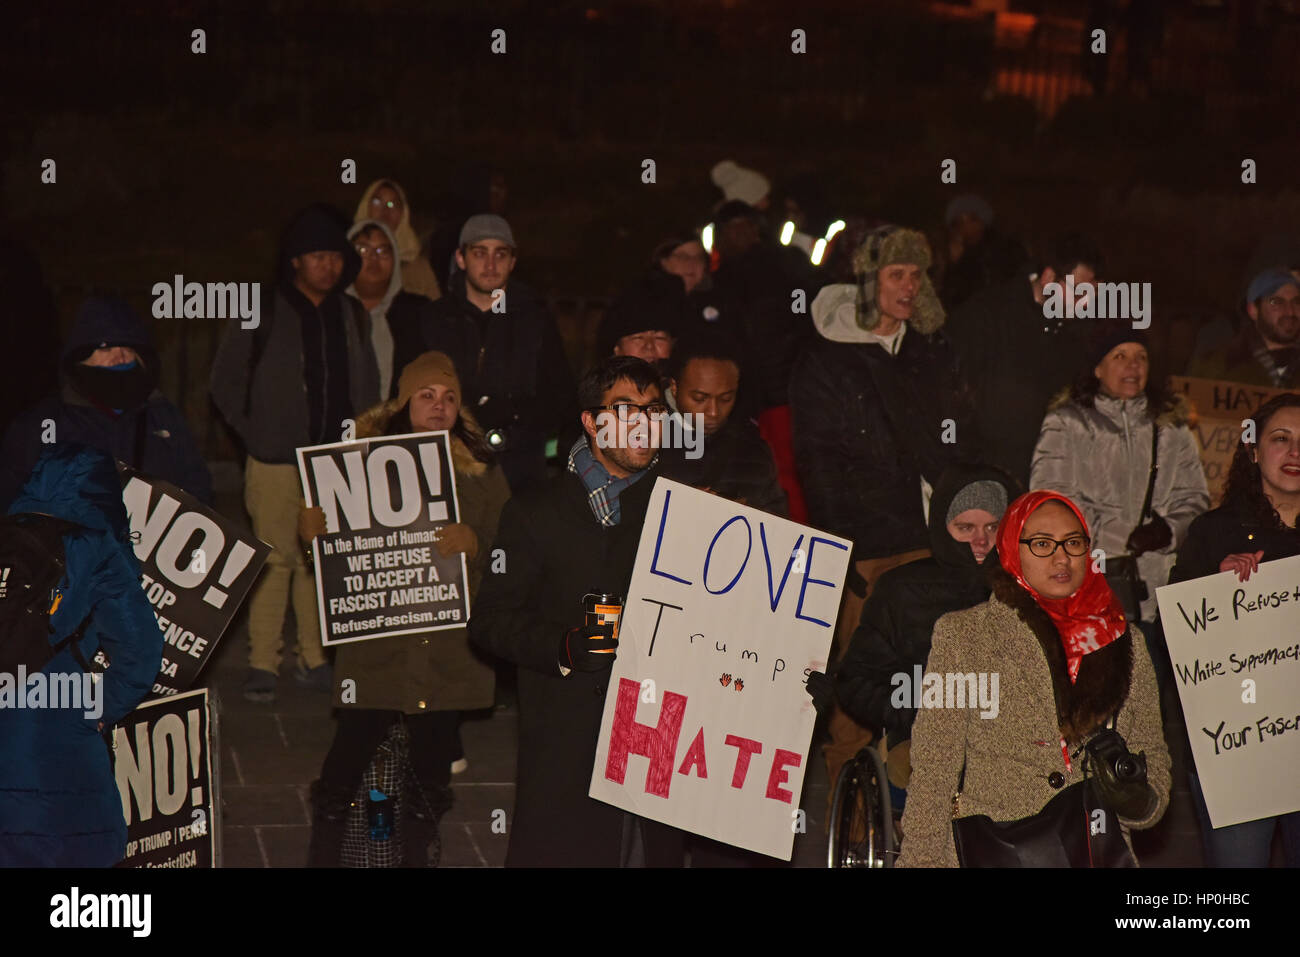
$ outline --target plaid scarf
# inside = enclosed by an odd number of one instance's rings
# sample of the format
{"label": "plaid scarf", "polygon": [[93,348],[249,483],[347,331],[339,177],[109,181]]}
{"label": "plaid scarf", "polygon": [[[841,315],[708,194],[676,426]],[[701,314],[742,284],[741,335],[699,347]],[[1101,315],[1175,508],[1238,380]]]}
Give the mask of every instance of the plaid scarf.
{"label": "plaid scarf", "polygon": [[577,440],[571,450],[568,458],[567,471],[579,477],[587,491],[587,499],[594,516],[603,526],[610,527],[618,524],[620,517],[619,494],[643,476],[654,466],[658,459],[657,452],[648,467],[625,478],[615,478],[594,458],[585,436]]}

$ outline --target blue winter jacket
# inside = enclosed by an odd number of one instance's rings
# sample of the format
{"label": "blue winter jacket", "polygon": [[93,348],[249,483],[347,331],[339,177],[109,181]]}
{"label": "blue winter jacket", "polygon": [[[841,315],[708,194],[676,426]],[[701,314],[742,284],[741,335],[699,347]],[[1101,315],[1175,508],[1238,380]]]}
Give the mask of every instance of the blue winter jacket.
{"label": "blue winter jacket", "polygon": [[[88,662],[102,646],[112,661],[97,685],[103,714],[86,718],[92,707],[38,708],[0,707],[0,866],[110,866],[124,858],[127,829],[106,743],[96,727],[101,720],[107,730],[136,707],[152,687],[161,662],[162,635],[140,584],[138,563],[128,539],[128,521],[113,460],[102,452],[60,441],[40,459],[9,513],[40,512],[85,526],[64,536],[66,572],[59,588],[63,598],[51,618],[52,645],[73,632],[89,613],[91,617],[79,647]],[[83,674],[70,649],[64,649],[47,664],[43,674]]]}
{"label": "blue winter jacket", "polygon": [[143,403],[117,414],[96,406],[74,389],[67,372],[77,359],[102,343],[134,347],[144,363],[157,376],[159,360],[146,325],[127,304],[119,300],[91,298],[82,304],[67,339],[61,359],[64,380],[59,393],[47,396],[15,418],[5,435],[0,457],[0,509],[9,504],[27,479],[28,473],[48,444],[72,442],[103,450],[141,472],[176,485],[209,505],[212,501],[211,476],[180,409],[155,389]]}

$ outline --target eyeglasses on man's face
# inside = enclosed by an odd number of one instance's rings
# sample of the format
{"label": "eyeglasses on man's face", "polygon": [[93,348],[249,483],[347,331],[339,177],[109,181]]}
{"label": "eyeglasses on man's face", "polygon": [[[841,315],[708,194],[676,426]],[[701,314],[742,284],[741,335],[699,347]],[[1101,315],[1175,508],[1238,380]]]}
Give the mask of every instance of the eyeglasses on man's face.
{"label": "eyeglasses on man's face", "polygon": [[381,259],[387,259],[392,257],[393,253],[392,247],[386,244],[371,246],[364,244],[357,244],[355,247],[357,253],[363,258],[367,258],[371,256],[375,256]]}
{"label": "eyeglasses on man's face", "polygon": [[1063,548],[1068,556],[1080,557],[1088,553],[1090,541],[1087,537],[1080,535],[1073,535],[1064,540],[1058,540],[1045,536],[1040,536],[1017,540],[1022,544],[1027,545],[1034,556],[1040,558],[1048,558],[1054,555],[1058,547]]}
{"label": "eyeglasses on man's face", "polygon": [[371,198],[370,204],[373,209],[392,209],[397,208],[400,203],[400,200],[385,200],[377,196]]}
{"label": "eyeglasses on man's face", "polygon": [[665,415],[669,410],[663,402],[657,402],[646,404],[640,404],[623,402],[592,407],[586,411],[594,413],[601,411],[615,411],[619,421],[625,423],[637,420],[644,414],[654,417]]}

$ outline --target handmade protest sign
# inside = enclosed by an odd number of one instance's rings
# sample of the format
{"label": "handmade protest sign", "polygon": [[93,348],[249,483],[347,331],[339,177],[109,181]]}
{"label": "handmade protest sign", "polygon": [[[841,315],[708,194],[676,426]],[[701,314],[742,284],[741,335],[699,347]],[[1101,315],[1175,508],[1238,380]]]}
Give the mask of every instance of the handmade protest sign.
{"label": "handmade protest sign", "polygon": [[270,546],[240,530],[235,524],[175,486],[143,475],[119,464],[119,473],[124,483],[123,495],[136,555],[141,563],[141,585],[152,606],[165,642],[159,674],[151,695],[172,695],[191,688],[271,552]]}
{"label": "handmade protest sign", "polygon": [[1197,415],[1191,429],[1195,436],[1213,507],[1220,501],[1232,459],[1242,435],[1242,422],[1253,415],[1261,404],[1286,391],[1225,381],[1176,376],[1170,376],[1170,390],[1187,395]]}
{"label": "handmade protest sign", "polygon": [[1233,571],[1160,587],[1156,593],[1195,764],[1214,828],[1300,810],[1300,560],[1299,556],[1262,563],[1247,582],[1240,582]]}
{"label": "handmade protest sign", "polygon": [[144,868],[183,868],[214,867],[219,865],[219,803],[212,762],[216,721],[208,688],[145,702],[114,728],[114,771],[127,828],[126,866]]}
{"label": "handmade protest sign", "polygon": [[852,543],[661,477],[652,493],[619,629],[619,646],[609,682],[589,795],[642,816],[750,850],[789,860],[800,815],[798,806],[816,712],[804,685],[808,671],[825,669]]}
{"label": "handmade protest sign", "polygon": [[306,503],[323,508],[329,532],[312,541],[323,642],[326,646],[374,638],[459,627],[469,621],[466,557],[460,553],[444,558],[434,545],[440,526],[460,521],[447,432],[430,432],[396,437],[382,437],[297,449]]}

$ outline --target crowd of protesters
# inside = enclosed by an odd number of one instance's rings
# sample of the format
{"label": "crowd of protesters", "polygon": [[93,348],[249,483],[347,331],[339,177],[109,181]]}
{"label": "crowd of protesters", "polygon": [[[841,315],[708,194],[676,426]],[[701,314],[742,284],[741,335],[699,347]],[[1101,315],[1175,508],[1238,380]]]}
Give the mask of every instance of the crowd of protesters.
{"label": "crowd of protesters", "polygon": [[[1062,318],[1045,307],[1060,285],[1079,302],[1093,295],[1107,268],[1097,243],[1073,233],[1031,251],[996,227],[992,207],[978,195],[954,198],[933,246],[924,231],[847,214],[837,222],[815,184],[793,184],[778,204],[764,175],[726,160],[712,170],[719,204],[656,246],[608,309],[596,336],[597,362],[576,378],[545,300],[514,274],[529,248],[505,217],[505,180],[497,170],[476,173],[455,213],[422,240],[400,183],[381,178],[364,189],[351,225],[323,206],[307,208],[289,226],[258,328],[229,324],[211,371],[211,399],[244,448],[244,500],[255,534],[274,549],[249,599],[248,700],[274,701],[283,653],[295,656],[297,681],[335,696],[338,729],[313,792],[312,864],[337,864],[347,810],[376,747],[398,717],[407,723],[416,782],[408,859],[422,863],[465,757],[456,731],[459,712],[492,704],[495,666],[515,666],[519,709],[518,775],[508,865],[759,865],[759,857],[635,817],[586,796],[616,637],[575,614],[585,593],[626,594],[655,475],[661,475],[849,539],[854,545],[827,672],[809,675],[807,689],[825,722],[830,780],[863,746],[883,741],[905,865],[956,865],[951,808],[1005,822],[1035,814],[1084,775],[1081,752],[1102,729],[1113,729],[1146,762],[1142,780],[1098,784],[1123,833],[1157,825],[1169,804],[1173,773],[1160,702],[1176,694],[1153,591],[1163,584],[1231,569],[1244,580],[1261,562],[1300,553],[1300,394],[1286,393],[1257,412],[1257,443],[1239,442],[1222,502],[1213,511],[1186,400],[1152,375],[1147,333],[1130,321]],[[303,546],[326,531],[323,512],[305,507],[294,450],[345,439],[448,429],[463,519],[441,530],[438,550],[468,559],[473,620],[433,644],[419,633],[346,645],[331,667],[321,643],[314,576]],[[33,511],[56,490],[51,471],[89,468],[48,451],[75,443],[212,501],[212,481],[180,412],[158,392],[159,360],[143,322],[120,300],[85,302],[61,353],[58,387],[31,409],[9,411],[0,476],[0,501],[12,512]],[[1286,389],[1300,373],[1300,255],[1280,254],[1253,274],[1229,324],[1200,341],[1189,374]],[[959,712],[895,706],[891,680],[914,670],[1004,674],[1002,709],[993,720],[968,722]],[[1212,866],[1266,865],[1279,826],[1289,866],[1300,865],[1300,812],[1213,830],[1194,767],[1186,769]],[[702,457],[663,447],[652,423],[673,412],[700,422]],[[69,826],[61,804],[26,799],[24,825],[56,846]],[[16,746],[0,740],[0,805],[19,799],[5,770]],[[339,682],[362,675],[365,693],[344,699]],[[493,549],[510,556],[501,573],[485,572]],[[112,508],[89,526],[115,529],[122,519]],[[297,628],[281,649],[290,602]],[[1096,548],[1109,558],[1105,573],[1091,562]]]}

